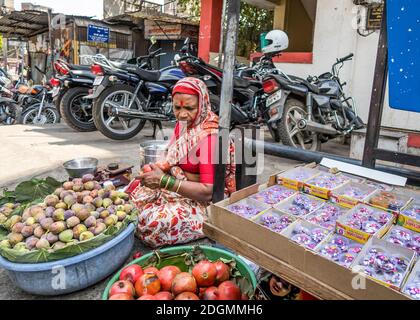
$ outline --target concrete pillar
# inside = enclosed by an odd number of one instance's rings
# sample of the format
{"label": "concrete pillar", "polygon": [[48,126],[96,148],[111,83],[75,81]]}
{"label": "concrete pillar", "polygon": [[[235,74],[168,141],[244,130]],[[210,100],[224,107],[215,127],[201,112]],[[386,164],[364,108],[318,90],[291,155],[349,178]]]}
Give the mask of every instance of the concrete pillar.
{"label": "concrete pillar", "polygon": [[199,45],[198,56],[204,60],[204,61],[209,62],[210,56],[210,52],[219,52],[219,47],[221,31],[221,20],[223,5],[223,0],[201,0],[201,17],[200,22]]}
{"label": "concrete pillar", "polygon": [[275,5],[274,16],[274,20],[273,29],[285,30],[286,24],[286,14],[287,4],[287,0],[280,0],[276,6]]}

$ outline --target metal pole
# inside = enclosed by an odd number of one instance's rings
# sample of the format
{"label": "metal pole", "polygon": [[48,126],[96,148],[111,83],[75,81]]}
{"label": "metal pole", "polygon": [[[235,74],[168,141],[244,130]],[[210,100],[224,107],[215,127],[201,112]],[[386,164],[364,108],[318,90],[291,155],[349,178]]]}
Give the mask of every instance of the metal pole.
{"label": "metal pole", "polygon": [[222,65],[223,49],[224,45],[225,21],[227,3],[227,0],[223,0],[223,4],[221,22],[221,31],[220,40],[219,51],[218,62],[218,66],[220,69]]}
{"label": "metal pole", "polygon": [[48,76],[50,70],[52,70],[53,66],[54,54],[53,50],[52,31],[52,9],[49,8],[48,11],[48,20],[49,38],[49,50],[50,56],[49,58],[50,62],[47,66],[46,70],[45,70]]}
{"label": "metal pole", "polygon": [[219,134],[219,162],[216,168],[213,202],[218,202],[224,199],[225,176],[227,157],[229,157],[228,148],[229,135],[230,131],[231,113],[231,109],[233,90],[234,70],[237,44],[240,12],[240,0],[230,0],[227,10],[227,34],[225,50],[224,69],[220,107]]}
{"label": "metal pole", "polygon": [[371,168],[375,168],[376,163],[375,154],[375,149],[377,149],[380,135],[381,126],[386,89],[388,70],[388,50],[387,27],[387,7],[386,0],[384,0],[384,10],[382,20],[381,32],[378,46],[378,50],[372,94],[365,145],[363,162],[363,166]]}

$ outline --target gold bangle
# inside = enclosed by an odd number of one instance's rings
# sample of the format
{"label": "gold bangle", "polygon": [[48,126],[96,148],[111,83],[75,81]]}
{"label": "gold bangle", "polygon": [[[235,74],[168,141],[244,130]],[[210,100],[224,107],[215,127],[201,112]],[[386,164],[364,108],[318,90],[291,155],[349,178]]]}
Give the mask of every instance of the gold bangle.
{"label": "gold bangle", "polygon": [[180,189],[182,185],[183,181],[179,180],[179,184],[177,189],[176,192],[178,195],[180,190]]}

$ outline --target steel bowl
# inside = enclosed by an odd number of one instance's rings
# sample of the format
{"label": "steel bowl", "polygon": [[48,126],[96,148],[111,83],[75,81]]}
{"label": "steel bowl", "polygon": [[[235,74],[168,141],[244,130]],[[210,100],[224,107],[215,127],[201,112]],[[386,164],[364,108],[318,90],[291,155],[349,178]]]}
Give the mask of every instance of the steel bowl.
{"label": "steel bowl", "polygon": [[142,166],[153,163],[161,162],[165,161],[168,153],[167,149],[168,141],[153,140],[155,141],[150,141],[140,144],[140,165]]}
{"label": "steel bowl", "polygon": [[97,171],[97,167],[99,162],[98,159],[92,158],[79,158],[81,159],[77,159],[71,160],[63,164],[64,167],[67,172],[71,178],[75,179],[76,178],[82,178],[84,175],[89,174],[95,175]]}

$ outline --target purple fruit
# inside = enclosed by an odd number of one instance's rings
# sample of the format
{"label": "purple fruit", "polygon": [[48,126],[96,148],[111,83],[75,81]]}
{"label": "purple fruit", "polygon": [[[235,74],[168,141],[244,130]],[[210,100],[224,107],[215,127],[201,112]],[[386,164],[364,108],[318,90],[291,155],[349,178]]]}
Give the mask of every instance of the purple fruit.
{"label": "purple fruit", "polygon": [[51,233],[50,233],[46,236],[46,240],[52,245],[59,241],[59,240],[58,236]]}
{"label": "purple fruit", "polygon": [[65,210],[64,216],[65,220],[71,219],[70,218],[75,216],[77,214],[72,210],[67,210],[66,212]]}
{"label": "purple fruit", "polygon": [[84,223],[87,228],[96,227],[96,218],[92,216],[90,216]]}
{"label": "purple fruit", "polygon": [[82,177],[82,182],[85,183],[89,182],[94,180],[95,177],[91,174],[87,174]]}
{"label": "purple fruit", "polygon": [[47,207],[46,211],[45,209],[45,214],[47,218],[52,218],[54,211],[56,210],[55,207]]}
{"label": "purple fruit", "polygon": [[28,237],[30,238],[26,239],[25,244],[26,244],[26,248],[29,250],[31,250],[35,249],[39,240],[38,238],[34,237]]}
{"label": "purple fruit", "polygon": [[46,219],[42,219],[40,222],[41,227],[45,230],[48,231],[53,223],[54,223],[54,220],[51,218],[44,218]]}

